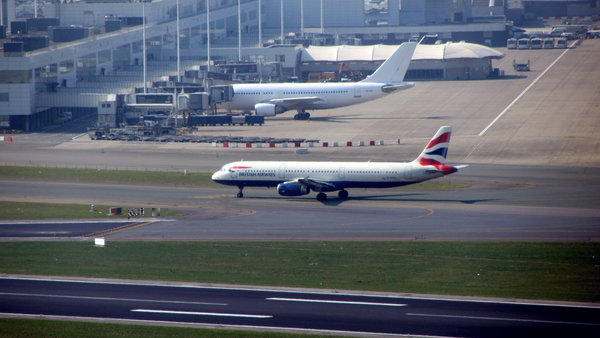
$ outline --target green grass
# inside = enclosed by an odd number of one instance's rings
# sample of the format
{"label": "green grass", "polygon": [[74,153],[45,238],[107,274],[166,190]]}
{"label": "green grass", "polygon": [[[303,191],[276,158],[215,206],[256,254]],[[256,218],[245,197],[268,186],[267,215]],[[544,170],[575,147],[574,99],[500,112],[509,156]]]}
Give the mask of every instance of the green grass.
{"label": "green grass", "polygon": [[54,180],[76,182],[95,182],[118,183],[143,184],[154,184],[165,185],[169,184],[182,185],[191,185],[195,186],[202,185],[214,184],[211,179],[211,174],[205,173],[189,173],[186,175],[182,172],[131,171],[123,170],[78,169],[68,168],[50,168],[30,167],[8,166],[0,166],[0,178],[34,179],[39,180]]}
{"label": "green grass", "polygon": [[[122,214],[118,216],[109,216],[108,213],[110,206],[94,205],[94,211],[90,211],[90,205],[70,204],[46,203],[22,202],[16,202],[0,201],[0,220],[46,219],[73,219],[96,218],[122,218],[127,217],[127,206],[122,206]],[[184,215],[183,212],[161,208],[161,217],[170,217]],[[145,217],[151,217],[151,208],[146,208],[145,213]],[[134,206],[137,207],[144,207],[142,206]]]}
{"label": "green grass", "polygon": [[306,337],[302,335],[275,333],[243,331],[221,330],[155,326],[78,322],[39,320],[11,319],[0,319],[0,337],[86,337],[90,338],[97,337],[129,337],[133,338],[138,337],[142,338],[155,337],[207,337],[211,338],[246,337]]}
{"label": "green grass", "polygon": [[412,242],[124,242],[109,242],[107,248],[96,248],[90,243],[71,243],[0,243],[0,273],[158,280],[324,288],[515,298],[600,302],[600,243],[490,243]]}

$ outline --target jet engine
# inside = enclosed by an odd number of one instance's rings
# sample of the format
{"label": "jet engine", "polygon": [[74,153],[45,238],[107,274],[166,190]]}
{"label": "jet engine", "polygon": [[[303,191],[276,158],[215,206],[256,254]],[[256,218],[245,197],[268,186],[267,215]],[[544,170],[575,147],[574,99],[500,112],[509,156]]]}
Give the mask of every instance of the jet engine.
{"label": "jet engine", "polygon": [[283,196],[299,196],[308,194],[310,192],[310,188],[299,183],[295,182],[283,182],[285,183],[278,184],[277,189],[278,193]]}
{"label": "jet engine", "polygon": [[257,115],[262,116],[275,116],[276,114],[280,114],[286,111],[284,107],[269,103],[257,103],[254,107],[255,110]]}

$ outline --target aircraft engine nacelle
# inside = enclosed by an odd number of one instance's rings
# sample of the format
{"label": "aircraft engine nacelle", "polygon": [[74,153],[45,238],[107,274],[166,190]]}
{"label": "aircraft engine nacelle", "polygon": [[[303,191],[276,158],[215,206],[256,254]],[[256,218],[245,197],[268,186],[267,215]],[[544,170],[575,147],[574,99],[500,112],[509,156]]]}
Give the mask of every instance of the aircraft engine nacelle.
{"label": "aircraft engine nacelle", "polygon": [[286,182],[284,183],[278,184],[277,189],[278,193],[283,196],[299,196],[308,194],[310,192],[310,188],[299,183],[295,182]]}
{"label": "aircraft engine nacelle", "polygon": [[275,116],[276,114],[280,114],[286,111],[284,107],[269,103],[258,103],[254,106],[255,112],[256,110],[256,115],[263,116]]}

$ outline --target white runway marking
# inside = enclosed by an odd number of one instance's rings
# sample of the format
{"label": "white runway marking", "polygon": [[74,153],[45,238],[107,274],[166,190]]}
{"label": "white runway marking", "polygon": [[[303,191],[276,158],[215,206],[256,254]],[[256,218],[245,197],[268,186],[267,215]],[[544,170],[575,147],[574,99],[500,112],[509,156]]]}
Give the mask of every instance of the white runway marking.
{"label": "white runway marking", "polygon": [[148,299],[132,299],[124,298],[102,297],[79,296],[63,295],[35,294],[19,293],[6,293],[0,292],[0,295],[16,296],[23,297],[40,297],[55,298],[76,299],[99,300],[122,301],[140,302],[161,303],[183,304],[200,305],[228,306],[228,304],[222,303],[197,302],[181,301],[158,300]]}
{"label": "white runway marking", "polygon": [[233,317],[246,318],[255,318],[260,319],[271,318],[274,316],[266,315],[259,315],[239,314],[221,313],[199,312],[175,311],[161,310],[139,309],[133,309],[132,312],[154,313],[165,314],[179,314],[186,315],[209,316]]}
{"label": "white runway marking", "polygon": [[514,105],[532,86],[536,84],[539,79],[544,76],[546,72],[554,66],[575,44],[574,42],[553,62],[523,91],[495,118],[489,125],[478,134],[478,136],[483,136],[487,131],[490,128]]}
{"label": "white runway marking", "polygon": [[465,319],[491,320],[496,321],[505,321],[526,322],[537,323],[560,324],[579,325],[583,325],[598,326],[599,324],[592,323],[570,322],[560,321],[538,320],[529,319],[513,318],[488,317],[468,316],[451,315],[431,314],[408,313],[407,312],[407,316],[435,317],[440,318]]}
{"label": "white runway marking", "polygon": [[344,301],[325,300],[313,299],[307,299],[285,298],[266,298],[266,300],[277,301],[301,302],[323,303],[338,304],[358,305],[379,306],[402,307],[407,305],[405,304],[384,303],[366,302]]}

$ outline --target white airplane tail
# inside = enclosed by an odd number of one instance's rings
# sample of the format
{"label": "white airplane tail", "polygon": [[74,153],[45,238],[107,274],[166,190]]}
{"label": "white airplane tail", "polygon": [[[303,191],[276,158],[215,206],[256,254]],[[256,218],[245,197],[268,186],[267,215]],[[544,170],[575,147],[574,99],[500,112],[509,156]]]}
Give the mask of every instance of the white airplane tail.
{"label": "white airplane tail", "polygon": [[413,161],[423,166],[434,166],[437,170],[445,175],[451,174],[463,168],[467,167],[467,165],[451,166],[445,164],[447,156],[452,129],[452,126],[442,126],[429,142],[415,161]]}
{"label": "white airplane tail", "polygon": [[401,44],[393,54],[385,61],[381,65],[375,72],[360,82],[392,83],[398,83],[403,82],[405,74],[408,68],[418,42],[406,42]]}

